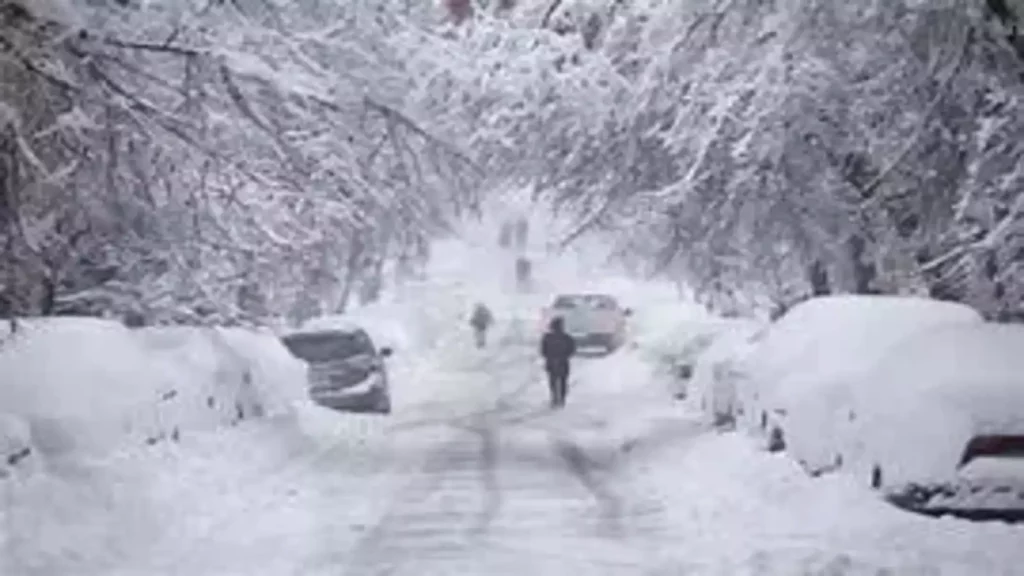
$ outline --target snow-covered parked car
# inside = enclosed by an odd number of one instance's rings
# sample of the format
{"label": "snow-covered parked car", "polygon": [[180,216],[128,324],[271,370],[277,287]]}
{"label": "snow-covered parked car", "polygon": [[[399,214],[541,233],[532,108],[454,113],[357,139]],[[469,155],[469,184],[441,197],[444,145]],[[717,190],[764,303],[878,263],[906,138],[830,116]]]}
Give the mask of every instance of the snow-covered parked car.
{"label": "snow-covered parked car", "polygon": [[282,336],[281,341],[293,355],[307,363],[307,382],[311,399],[318,404],[336,410],[360,412],[391,413],[391,402],[387,369],[385,361],[393,352],[390,347],[382,347],[378,350],[369,334],[360,327],[339,325],[331,328],[307,329]]}
{"label": "snow-covered parked car", "polygon": [[905,506],[939,512],[1024,512],[1024,326],[986,323],[935,328],[905,341],[878,363],[854,393],[842,452],[845,470]]}
{"label": "snow-covered parked car", "polygon": [[696,407],[716,425],[733,424],[735,418],[736,380],[740,375],[737,366],[752,349],[764,328],[760,323],[746,321],[735,321],[723,326],[708,348],[695,358],[691,377],[687,385],[689,398]]}
{"label": "snow-covered parked car", "polygon": [[784,449],[812,475],[839,467],[843,462],[839,452],[840,423],[847,418],[853,389],[861,385],[870,369],[895,346],[907,338],[946,325],[984,323],[978,312],[965,305],[917,297],[845,295],[814,298],[798,304],[773,324],[743,363],[743,375],[737,383],[739,408],[747,425],[764,432],[772,449]]}

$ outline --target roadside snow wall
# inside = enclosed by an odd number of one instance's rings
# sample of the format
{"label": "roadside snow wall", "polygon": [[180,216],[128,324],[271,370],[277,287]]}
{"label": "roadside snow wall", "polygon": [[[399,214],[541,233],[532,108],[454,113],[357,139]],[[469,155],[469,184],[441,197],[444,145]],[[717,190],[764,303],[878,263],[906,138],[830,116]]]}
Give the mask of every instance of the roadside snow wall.
{"label": "roadside snow wall", "polygon": [[85,318],[58,318],[21,321],[19,332],[8,337],[0,351],[0,478],[30,463],[37,452],[45,458],[69,455],[100,456],[122,448],[178,440],[184,434],[233,425],[244,420],[286,413],[305,396],[303,365],[292,358],[273,335],[234,329],[177,327],[130,329],[113,321]]}

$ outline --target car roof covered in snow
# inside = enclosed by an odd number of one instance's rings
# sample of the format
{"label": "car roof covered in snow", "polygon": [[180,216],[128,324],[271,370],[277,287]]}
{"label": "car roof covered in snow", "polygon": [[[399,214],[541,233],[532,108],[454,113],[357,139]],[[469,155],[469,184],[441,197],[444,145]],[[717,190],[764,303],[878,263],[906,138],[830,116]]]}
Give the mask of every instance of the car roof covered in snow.
{"label": "car roof covered in snow", "polygon": [[364,327],[355,322],[347,316],[333,315],[327,315],[313,318],[305,322],[296,330],[289,332],[288,335],[299,333],[312,333],[329,331],[334,332],[354,333],[362,330],[365,331]]}
{"label": "car roof covered in snow", "polygon": [[978,413],[1014,417],[1024,422],[1024,326],[985,322],[976,324],[943,326],[914,336],[893,349],[870,371],[864,394],[876,394],[872,400],[899,404],[898,398],[902,396],[909,402],[936,402]]}
{"label": "car roof covered in snow", "polygon": [[758,386],[773,388],[778,392],[800,394],[807,388],[841,380],[869,368],[902,340],[918,332],[945,324],[982,323],[983,319],[978,312],[965,305],[918,297],[845,295],[814,298],[797,305],[770,327],[748,358],[750,368],[756,376]]}
{"label": "car roof covered in snow", "polygon": [[593,292],[586,292],[582,293],[572,293],[560,294],[555,297],[552,306],[559,306],[578,303],[587,305],[604,304],[618,304],[618,299],[609,294]]}

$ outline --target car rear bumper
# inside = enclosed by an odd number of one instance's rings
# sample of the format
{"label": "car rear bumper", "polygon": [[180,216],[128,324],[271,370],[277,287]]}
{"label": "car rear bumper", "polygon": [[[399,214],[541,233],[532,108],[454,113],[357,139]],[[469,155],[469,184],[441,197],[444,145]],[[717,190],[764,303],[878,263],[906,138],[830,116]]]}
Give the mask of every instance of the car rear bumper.
{"label": "car rear bumper", "polygon": [[325,407],[337,410],[361,412],[386,412],[390,410],[390,395],[385,383],[381,381],[369,381],[350,387],[342,388],[316,389],[310,390],[310,398],[316,403]]}
{"label": "car rear bumper", "polygon": [[601,347],[603,348],[615,346],[619,340],[619,336],[614,333],[584,333],[582,334],[570,334],[578,347],[586,348],[591,347]]}

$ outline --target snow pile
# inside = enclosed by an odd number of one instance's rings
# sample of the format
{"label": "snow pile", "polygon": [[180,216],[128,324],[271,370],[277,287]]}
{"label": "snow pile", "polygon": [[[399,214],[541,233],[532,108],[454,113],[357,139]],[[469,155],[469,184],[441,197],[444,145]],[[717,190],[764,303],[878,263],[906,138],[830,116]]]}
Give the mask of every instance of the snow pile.
{"label": "snow pile", "polygon": [[731,419],[736,403],[736,381],[740,376],[738,370],[745,357],[756,346],[752,340],[764,327],[756,322],[734,321],[720,326],[709,347],[700,354],[695,363],[691,379],[686,385],[688,403],[696,407],[713,420]]}
{"label": "snow pile", "polygon": [[847,478],[838,475],[814,479],[807,476],[786,457],[757,450],[738,433],[698,435],[679,442],[663,444],[657,454],[630,471],[632,492],[660,502],[666,523],[674,527],[672,538],[682,550],[677,568],[664,573],[761,575],[834,574],[873,576],[884,574],[971,576],[979,574],[1017,574],[1022,560],[1020,544],[1024,528],[993,523],[977,524],[951,519],[934,519],[905,513],[883,502],[865,488],[852,485]]}
{"label": "snow pile", "polygon": [[233,359],[236,366],[244,367],[250,377],[251,385],[242,389],[254,392],[254,397],[261,405],[265,416],[288,414],[292,407],[308,402],[305,364],[296,360],[288,351],[275,334],[268,330],[255,331],[237,328],[215,329],[213,339],[218,348]]}
{"label": "snow pile", "polygon": [[252,418],[284,413],[304,397],[304,374],[301,364],[293,360],[273,336],[242,331],[179,327],[130,329],[116,322],[84,317],[24,321],[22,331],[0,353],[0,405],[10,419],[23,421],[35,446],[46,456],[57,457],[66,455],[99,456],[121,448],[177,439],[187,431],[211,429]]}
{"label": "snow pile", "polygon": [[[300,485],[295,478],[314,464],[318,453],[309,439],[301,435],[290,418],[280,417],[245,422],[235,427],[186,435],[178,442],[161,443],[140,451],[123,451],[98,460],[78,461],[65,459],[48,464],[46,473],[17,479],[4,485],[6,522],[0,527],[0,539],[9,528],[4,554],[0,554],[0,574],[164,574],[193,573],[184,567],[190,559],[209,562],[207,550],[195,545],[221,530],[252,521],[252,510],[267,503],[258,499]],[[154,549],[182,541],[194,543],[183,555],[167,557],[155,555]],[[139,564],[160,561],[162,571],[139,568]],[[316,511],[309,511],[306,522],[313,523]]]}
{"label": "snow pile", "polygon": [[24,419],[29,425],[33,443],[45,454],[58,455],[76,452],[94,454],[104,452],[127,443],[140,443],[159,434],[157,407],[163,394],[174,386],[170,365],[155,360],[142,341],[123,325],[103,320],[70,318],[25,322],[19,335],[0,352],[0,404],[4,411]]}
{"label": "snow pile", "polygon": [[[83,317],[22,320],[19,332],[0,352],[0,483],[5,493],[0,538],[5,553],[0,561],[0,572],[7,574],[44,573],[107,573],[138,555],[165,533],[183,498],[209,498],[239,490],[239,486],[225,486],[216,493],[199,473],[187,478],[174,475],[175,488],[167,486],[169,472],[181,466],[187,449],[221,435],[232,440],[229,451],[216,457],[226,463],[213,473],[229,479],[228,468],[248,472],[250,481],[270,471],[266,468],[254,476],[251,464],[264,461],[250,452],[277,454],[275,442],[303,442],[293,409],[305,399],[304,367],[290,356],[273,335],[242,330],[175,327],[132,329],[111,321]],[[250,423],[261,423],[249,430],[275,428],[270,438],[248,445],[240,431]]]}

